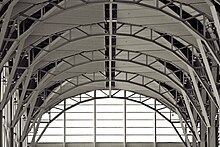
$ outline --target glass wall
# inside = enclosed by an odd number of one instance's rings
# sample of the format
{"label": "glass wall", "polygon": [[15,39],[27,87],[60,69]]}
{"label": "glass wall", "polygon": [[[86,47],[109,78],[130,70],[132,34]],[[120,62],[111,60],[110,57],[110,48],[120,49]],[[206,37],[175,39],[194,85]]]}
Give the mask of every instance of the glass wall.
{"label": "glass wall", "polygon": [[[39,142],[107,142],[155,142],[153,141],[162,142],[182,142],[171,124],[172,123],[185,141],[185,139],[178,115],[156,100],[139,94],[122,90],[118,91],[114,90],[113,94],[114,98],[108,98],[108,90],[97,90],[69,98],[59,104],[48,112],[43,115],[37,134],[37,139],[44,129],[45,131],[42,137],[40,137]],[[152,109],[156,109],[168,119],[167,120]],[[28,141],[30,142],[32,138],[33,130],[29,134]],[[188,136],[190,141],[193,139],[190,133]],[[62,111],[66,108],[68,108],[63,114]],[[58,114],[62,114],[55,119],[54,119]],[[77,103],[81,103],[73,107],[72,106]],[[46,124],[49,124],[49,126],[45,129]],[[124,100],[125,97],[131,100]],[[184,122],[182,126],[186,126]],[[94,99],[95,96],[98,99]]]}

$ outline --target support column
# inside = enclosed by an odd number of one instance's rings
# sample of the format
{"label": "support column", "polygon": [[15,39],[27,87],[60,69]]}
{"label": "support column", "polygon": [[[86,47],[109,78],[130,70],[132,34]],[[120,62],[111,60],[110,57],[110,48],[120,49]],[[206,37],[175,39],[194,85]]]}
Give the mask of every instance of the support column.
{"label": "support column", "polygon": [[94,129],[94,147],[96,147],[96,125],[97,127],[96,122],[96,89],[94,92],[94,127],[93,125]]}
{"label": "support column", "polygon": [[0,146],[3,147],[3,122],[2,117],[3,119],[2,110],[0,110],[0,111]]}
{"label": "support column", "polygon": [[[155,127],[157,127],[156,122],[156,112],[155,110],[154,113],[154,147],[157,147],[157,133],[156,132],[157,128]],[[156,110],[156,99],[154,99],[154,109]]]}
{"label": "support column", "polygon": [[64,115],[64,123],[63,121],[64,125],[64,134],[63,135],[64,139],[63,143],[63,147],[66,147],[66,98],[64,101],[64,113],[63,111]]}
{"label": "support column", "polygon": [[111,97],[112,89],[112,32],[113,34],[112,29],[113,28],[112,25],[113,20],[112,11],[112,6],[113,0],[110,0],[109,5],[109,97]]}
{"label": "support column", "polygon": [[128,146],[127,145],[127,141],[126,137],[127,139],[126,134],[127,134],[126,129],[126,125],[127,127],[126,120],[127,119],[126,115],[127,117],[126,113],[127,109],[126,111],[127,106],[126,101],[126,90],[124,90],[124,147]]}
{"label": "support column", "polygon": [[[217,147],[217,144],[216,123],[217,109],[215,105],[211,100],[210,102],[210,118],[211,126],[208,131],[208,142],[209,142],[208,146],[213,147]],[[212,76],[213,76],[213,80],[216,81],[217,79],[218,70],[217,65],[214,61],[212,64],[214,67],[211,68]],[[218,98],[219,100],[219,97]]]}
{"label": "support column", "polygon": [[[200,134],[201,138],[200,147],[206,147],[207,140],[206,138],[207,134],[206,136],[207,132],[207,128],[203,122],[201,120],[200,123]],[[204,89],[201,90],[201,94],[204,104],[206,101],[206,93]]]}

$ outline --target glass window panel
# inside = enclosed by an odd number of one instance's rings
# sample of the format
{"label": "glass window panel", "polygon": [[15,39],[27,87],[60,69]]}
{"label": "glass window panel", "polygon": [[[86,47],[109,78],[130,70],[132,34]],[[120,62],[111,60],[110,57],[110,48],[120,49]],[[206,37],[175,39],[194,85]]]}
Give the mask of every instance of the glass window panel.
{"label": "glass window panel", "polygon": [[133,93],[134,92],[126,91],[126,95],[127,97],[132,95]]}
{"label": "glass window panel", "polygon": [[[60,113],[61,111],[61,110],[54,108],[53,108],[49,111],[52,113]],[[57,104],[56,108],[58,106]]]}
{"label": "glass window panel", "polygon": [[97,136],[96,138],[97,142],[123,142],[124,140],[124,136],[123,135],[119,136],[107,136],[101,135],[103,136]]}
{"label": "glass window panel", "polygon": [[127,128],[126,130],[127,134],[154,134],[154,128]]}
{"label": "glass window panel", "polygon": [[126,116],[127,119],[154,119],[154,113],[127,113]]}
{"label": "glass window panel", "polygon": [[52,122],[49,126],[50,127],[63,127],[64,123],[65,122],[61,121],[56,120]]}
{"label": "glass window panel", "polygon": [[94,115],[93,113],[66,113],[66,119],[93,119]]}
{"label": "glass window panel", "polygon": [[[52,119],[58,115],[60,113],[56,113],[52,112],[50,113],[51,119]],[[63,119],[64,118],[63,113],[59,115],[56,119]]]}
{"label": "glass window panel", "polygon": [[67,127],[93,127],[93,121],[67,121],[66,124]]}
{"label": "glass window panel", "polygon": [[123,121],[97,121],[97,127],[123,127],[124,125]]}
{"label": "glass window panel", "polygon": [[93,136],[66,136],[66,142],[93,142],[94,140]]}
{"label": "glass window panel", "polygon": [[140,105],[127,105],[127,112],[155,112],[153,110],[147,107]]}
{"label": "glass window panel", "polygon": [[153,142],[154,140],[154,136],[152,135],[143,135],[139,136],[133,135],[135,136],[129,136],[129,134],[126,138],[127,142]]}
{"label": "glass window panel", "polygon": [[[97,106],[96,108],[97,112],[96,116],[97,128],[96,130],[97,134],[97,142],[124,142],[123,132],[124,134],[124,100],[120,99],[108,98],[103,99],[96,99]],[[154,111],[147,107],[128,100],[126,102],[127,106],[126,111],[126,121],[127,142],[154,142]],[[66,124],[67,126],[66,132],[67,134],[66,138],[67,142],[93,142],[94,136],[93,138],[94,129],[93,127],[94,123],[93,118],[94,120],[94,101],[90,101],[85,103],[84,103],[70,109],[66,112],[66,116],[67,120]],[[43,137],[40,142],[63,142],[63,134],[64,130],[62,128],[64,124],[63,119],[63,114],[50,124]],[[170,123],[163,118],[160,114],[156,114],[157,120],[157,134],[158,142],[173,142],[168,139],[176,137],[180,140],[175,131]],[[170,115],[170,111],[167,107],[158,111],[162,113],[168,118],[172,117],[172,120],[179,121],[178,116],[173,111]],[[52,118],[59,114],[60,110],[54,108],[52,109],[51,118]],[[150,99],[144,102],[152,107],[154,107],[154,99]],[[183,133],[180,123],[173,124],[176,126],[180,134],[184,134]],[[38,135],[46,125],[46,123],[41,123],[38,131]],[[146,97],[137,94],[132,96],[140,100],[140,98],[147,99]],[[75,103],[74,101],[66,99],[68,107]],[[42,119],[48,121],[49,116],[46,112]],[[87,98],[85,99],[91,98],[87,95],[82,93],[82,99]],[[165,106],[157,102],[157,108],[162,108]],[[96,93],[99,97],[99,95],[107,96],[100,91]],[[122,91],[118,93],[117,92],[117,96],[123,96],[124,92]],[[55,107],[63,108],[63,102]],[[133,94],[133,92],[127,92],[127,96]],[[104,92],[108,93],[108,90],[104,90]],[[93,95],[94,91],[89,94]],[[55,140],[58,136],[60,138]]]}
{"label": "glass window panel", "polygon": [[[156,114],[156,118],[159,119],[166,119],[164,117],[157,113]],[[170,113],[162,113],[166,118],[170,119]]]}
{"label": "glass window panel", "polygon": [[[174,123],[174,126],[177,127],[181,127],[181,124],[179,123]],[[184,126],[185,126],[184,122],[183,125]]]}
{"label": "glass window panel", "polygon": [[40,140],[38,141],[41,142],[63,142],[64,141],[64,137],[62,136],[42,136]]}
{"label": "glass window panel", "polygon": [[62,135],[64,131],[64,129],[62,128],[55,128],[57,129],[51,128],[47,128],[44,134],[45,135],[54,135],[52,134],[57,135]]}
{"label": "glass window panel", "polygon": [[120,99],[110,98],[106,98],[104,99],[97,99],[96,102],[98,104],[123,104],[124,102],[124,100]]}
{"label": "glass window panel", "polygon": [[123,134],[124,133],[124,129],[122,128],[97,128],[96,131],[97,134]]}
{"label": "glass window panel", "polygon": [[180,138],[178,138],[180,137],[176,135],[172,135],[171,137],[171,135],[167,136],[169,135],[165,136],[161,136],[157,135],[157,142],[182,142]]}
{"label": "glass window panel", "polygon": [[97,119],[123,119],[124,114],[122,113],[97,113],[96,115]]}
{"label": "glass window panel", "polygon": [[92,105],[80,105],[75,107],[74,107],[70,109],[67,111],[66,110],[67,114],[69,112],[93,112],[94,108],[94,106]]}
{"label": "glass window panel", "polygon": [[176,131],[172,128],[157,128],[156,130],[157,134],[176,134]]}
{"label": "glass window panel", "polygon": [[67,135],[74,134],[93,134],[94,133],[94,129],[92,128],[68,128],[67,127],[66,132]]}
{"label": "glass window panel", "polygon": [[102,91],[98,90],[97,89],[96,94],[97,96],[102,97],[106,97],[108,95],[105,95],[109,93],[108,92],[107,90],[104,94]]}
{"label": "glass window panel", "polygon": [[179,120],[179,119],[178,115],[173,112],[171,114],[171,119],[174,120]]}
{"label": "glass window panel", "polygon": [[40,123],[39,127],[46,127],[47,123]]}
{"label": "glass window panel", "polygon": [[145,127],[154,126],[154,121],[140,121],[130,120],[128,121],[127,122],[127,127]]}
{"label": "glass window panel", "polygon": [[169,124],[171,123],[165,120],[157,120],[156,124],[157,122],[157,127],[171,127],[173,125]]}
{"label": "glass window panel", "polygon": [[158,111],[163,113],[164,112],[170,112],[170,109],[166,108],[162,109]]}
{"label": "glass window panel", "polygon": [[154,99],[150,99],[144,102],[144,103],[152,106],[153,108],[154,104]]}
{"label": "glass window panel", "polygon": [[99,105],[96,107],[96,111],[99,112],[123,112],[123,106],[119,105]]}
{"label": "glass window panel", "polygon": [[49,114],[47,113],[45,113],[43,114],[41,119],[44,120],[44,119],[47,120],[49,119]]}
{"label": "glass window panel", "polygon": [[78,102],[74,101],[74,98],[70,99],[71,98],[67,99],[66,100],[66,105],[69,106],[70,106],[77,103]]}

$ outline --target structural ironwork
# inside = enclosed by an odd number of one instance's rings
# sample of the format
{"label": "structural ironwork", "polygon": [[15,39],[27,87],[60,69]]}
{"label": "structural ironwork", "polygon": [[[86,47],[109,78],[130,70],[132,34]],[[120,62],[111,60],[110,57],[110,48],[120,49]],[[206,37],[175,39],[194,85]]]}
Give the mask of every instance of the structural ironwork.
{"label": "structural ironwork", "polygon": [[[220,11],[220,0],[89,0],[1,0],[0,5],[0,63],[1,77],[0,118],[0,147],[15,147],[38,146],[38,142],[51,123],[63,115],[63,131],[62,146],[67,146],[68,112],[70,108],[79,106],[85,102],[92,101],[93,125],[93,146],[99,146],[97,139],[97,131],[98,109],[97,100],[102,99],[123,99],[122,109],[120,113],[124,116],[118,119],[123,121],[122,144],[118,146],[129,146],[127,135],[127,111],[129,107],[128,100],[151,108],[154,115],[153,136],[154,147],[160,144],[157,138],[157,112],[170,123],[182,142],[181,146],[190,147],[219,147],[219,141],[220,75],[219,71],[220,63],[220,43],[219,39],[220,33],[219,15]],[[173,122],[159,111],[165,109],[179,118]],[[44,117],[54,109],[61,111],[54,118],[50,118],[44,123]],[[152,98],[155,103],[151,106],[145,103]],[[85,96],[90,99],[83,101],[81,95]],[[70,99],[75,102],[70,105],[67,101]],[[157,103],[164,106],[161,108],[156,108]],[[133,98],[137,95],[141,96],[137,99]],[[47,124],[41,129],[43,123]],[[97,91],[102,92],[99,96]],[[126,95],[130,91],[131,95]],[[122,92],[120,96],[116,95]]]}

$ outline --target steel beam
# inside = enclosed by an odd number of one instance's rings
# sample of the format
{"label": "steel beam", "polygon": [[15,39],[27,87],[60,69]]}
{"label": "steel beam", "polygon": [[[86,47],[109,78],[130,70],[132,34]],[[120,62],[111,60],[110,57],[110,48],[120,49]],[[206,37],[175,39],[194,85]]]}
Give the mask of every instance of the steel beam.
{"label": "steel beam", "polygon": [[219,108],[220,106],[220,99],[218,91],[216,86],[215,81],[212,74],[211,69],[209,65],[209,63],[207,57],[205,53],[201,39],[197,39],[197,41],[200,51],[205,67],[209,80],[211,84],[211,88],[212,87],[215,98],[218,105]]}
{"label": "steel beam", "polygon": [[219,16],[213,3],[209,0],[205,0],[209,6],[213,17],[215,26],[217,31],[218,37],[220,37],[220,27]]}
{"label": "steel beam", "polygon": [[196,80],[194,73],[191,68],[192,67],[188,67],[189,73],[192,80],[193,85],[197,96],[197,98],[200,104],[202,112],[203,115],[206,123],[206,126],[209,127],[211,126],[209,120],[206,109],[204,105],[204,103],[202,99],[202,97],[200,91],[198,87],[198,82]]}
{"label": "steel beam", "polygon": [[[19,99],[19,102],[15,113],[13,119],[14,117],[14,120],[18,119],[18,115],[20,111],[20,110],[22,107],[26,92],[29,82],[29,80],[32,74],[31,74],[33,70],[33,67],[31,67],[30,66],[29,71],[31,73],[27,74],[26,79],[24,83],[21,95]],[[15,125],[15,121],[12,122],[12,127],[16,126]]]}
{"label": "steel beam", "polygon": [[[30,108],[26,121],[26,123],[22,132],[22,135],[19,141],[21,141],[21,142],[25,140],[28,128],[30,123],[31,123],[32,116],[33,110],[34,112],[35,104],[37,99],[36,98],[32,100],[30,104]],[[38,90],[36,91],[34,91],[33,96],[33,97],[37,97],[37,96],[39,92]]]}
{"label": "steel beam", "polygon": [[195,118],[194,120],[193,114],[191,110],[189,101],[185,92],[185,91],[182,90],[182,95],[184,99],[188,113],[192,124],[192,126],[194,130],[196,137],[197,141],[199,141],[200,143],[201,140],[199,135],[198,132],[196,125]]}
{"label": "steel beam", "polygon": [[185,137],[185,141],[187,145],[187,147],[191,147],[190,144],[187,134],[186,129],[184,126],[181,114],[177,111],[177,113],[181,126],[182,129]]}
{"label": "steel beam", "polygon": [[0,47],[2,47],[3,42],[5,35],[5,34],[7,30],[8,25],[11,15],[13,9],[16,4],[17,4],[18,0],[13,0],[10,4],[8,8],[5,13],[5,16],[3,20],[3,24],[1,28],[0,39]]}
{"label": "steel beam", "polygon": [[11,70],[7,84],[6,90],[5,91],[3,95],[3,98],[0,105],[0,109],[4,109],[3,108],[6,102],[6,99],[8,99],[11,97],[8,97],[9,92],[13,79],[15,73],[17,69],[17,66],[19,62],[20,56],[23,50],[22,51],[23,47],[24,44],[25,40],[25,39],[23,39],[19,44],[18,49],[17,49],[15,58],[13,62],[12,70]]}
{"label": "steel beam", "polygon": [[112,91],[112,35],[113,31],[112,33],[113,25],[112,27],[113,20],[112,16],[113,18],[112,9],[113,11],[112,6],[113,0],[109,0],[109,70],[108,68],[109,72],[109,96],[111,99]]}

